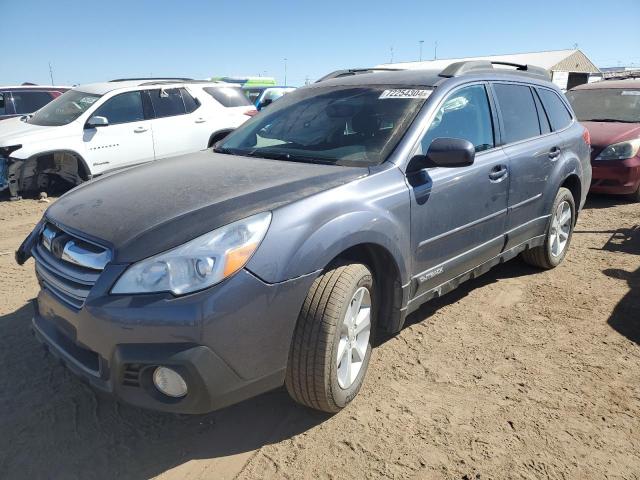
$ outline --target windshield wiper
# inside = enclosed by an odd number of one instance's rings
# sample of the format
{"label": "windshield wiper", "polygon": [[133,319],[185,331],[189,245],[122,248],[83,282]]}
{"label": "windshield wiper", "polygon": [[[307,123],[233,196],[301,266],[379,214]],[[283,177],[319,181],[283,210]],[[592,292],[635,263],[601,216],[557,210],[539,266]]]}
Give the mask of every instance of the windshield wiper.
{"label": "windshield wiper", "polygon": [[582,120],[582,121],[601,122],[631,123],[638,123],[632,120],[617,119],[607,118],[597,118],[595,119]]}
{"label": "windshield wiper", "polygon": [[250,151],[239,153],[242,155],[253,157],[296,162],[313,163],[318,164],[335,165],[338,159],[318,159],[317,157],[313,157],[283,152],[278,152],[260,151],[255,149]]}

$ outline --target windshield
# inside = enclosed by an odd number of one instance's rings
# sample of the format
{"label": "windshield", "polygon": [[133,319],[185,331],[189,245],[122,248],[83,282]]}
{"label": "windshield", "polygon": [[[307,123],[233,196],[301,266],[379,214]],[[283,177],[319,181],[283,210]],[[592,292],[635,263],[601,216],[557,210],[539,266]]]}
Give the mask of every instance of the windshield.
{"label": "windshield", "polygon": [[36,112],[27,122],[31,124],[43,126],[58,126],[65,125],[75,120],[95,103],[100,97],[100,95],[91,94],[75,90],[69,90],[52,101]]}
{"label": "windshield", "polygon": [[301,89],[286,95],[271,106],[228,136],[216,150],[225,153],[302,162],[334,164],[348,166],[365,166],[381,164],[386,159],[398,142],[432,90],[422,87],[412,89],[387,86],[345,86],[341,87],[317,87]]}
{"label": "windshield", "polygon": [[640,121],[640,89],[624,89],[604,88],[602,89],[594,89],[570,91],[566,95],[580,121],[600,121],[623,122],[635,123]]}

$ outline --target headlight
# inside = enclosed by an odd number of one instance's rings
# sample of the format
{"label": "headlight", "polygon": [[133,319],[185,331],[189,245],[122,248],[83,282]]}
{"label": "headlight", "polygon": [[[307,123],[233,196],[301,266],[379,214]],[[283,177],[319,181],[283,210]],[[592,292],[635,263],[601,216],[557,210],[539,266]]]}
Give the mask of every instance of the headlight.
{"label": "headlight", "polygon": [[595,160],[621,160],[631,158],[635,156],[640,148],[640,138],[613,144],[608,146],[597,156]]}
{"label": "headlight", "polygon": [[235,273],[244,266],[258,247],[265,235],[271,221],[271,212],[264,212],[230,224],[210,232],[173,249],[136,263],[129,267],[116,283],[111,291],[115,294],[147,293],[168,291],[176,295],[185,294],[206,288],[219,282]]}

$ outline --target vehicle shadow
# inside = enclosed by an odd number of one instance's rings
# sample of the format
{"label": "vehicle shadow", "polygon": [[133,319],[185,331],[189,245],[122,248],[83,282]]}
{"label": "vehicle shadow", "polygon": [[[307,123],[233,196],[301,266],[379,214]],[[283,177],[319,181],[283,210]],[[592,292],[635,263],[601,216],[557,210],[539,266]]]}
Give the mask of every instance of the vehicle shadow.
{"label": "vehicle shadow", "polygon": [[621,228],[613,230],[575,230],[573,234],[610,234],[609,238],[602,247],[590,248],[594,250],[602,250],[612,252],[617,252],[631,254],[640,254],[640,225],[636,225],[630,228]]}
{"label": "vehicle shadow", "polygon": [[[234,476],[250,456],[249,452],[266,444],[282,441],[324,422],[329,416],[294,404],[283,388],[210,414],[193,416],[153,412],[122,404],[91,389],[46,353],[32,336],[30,330],[32,307],[28,304],[11,313],[0,317],[0,432],[0,470],[2,478],[55,479],[117,478],[146,479],[193,459],[218,459],[211,472],[212,477]],[[226,456],[245,454],[230,459]]]}
{"label": "vehicle shadow", "polygon": [[623,195],[614,195],[596,194],[590,193],[584,206],[584,209],[600,209],[613,208],[622,205],[631,204],[635,202],[629,198]]}
{"label": "vehicle shadow", "polygon": [[602,272],[609,276],[626,280],[629,286],[629,290],[626,294],[615,307],[607,322],[613,329],[633,342],[640,345],[640,267],[632,273],[621,269],[607,269]]}

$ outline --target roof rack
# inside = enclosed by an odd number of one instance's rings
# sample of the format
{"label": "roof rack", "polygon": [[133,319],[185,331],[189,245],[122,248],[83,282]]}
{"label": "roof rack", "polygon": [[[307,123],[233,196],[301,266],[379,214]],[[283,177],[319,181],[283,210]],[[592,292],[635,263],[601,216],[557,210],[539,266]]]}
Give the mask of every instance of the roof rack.
{"label": "roof rack", "polygon": [[404,70],[399,68],[374,67],[372,68],[360,68],[337,70],[332,72],[322,77],[313,83],[317,83],[331,79],[336,78],[361,74],[365,73],[369,73],[383,71],[397,71]]}
{"label": "roof rack", "polygon": [[500,73],[510,73],[525,74],[543,78],[547,80],[551,79],[549,71],[544,68],[526,64],[520,64],[508,62],[481,60],[474,60],[470,61],[464,61],[452,63],[440,72],[439,76],[444,77],[456,77],[467,74],[484,72],[489,71],[495,71],[494,65],[498,65],[514,67],[516,70],[500,69]]}
{"label": "roof rack", "polygon": [[194,80],[190,78],[174,77],[139,77],[137,78],[123,78],[110,80],[109,82],[113,82],[136,81],[147,81],[158,80],[171,81],[169,80],[176,81],[187,81]]}

